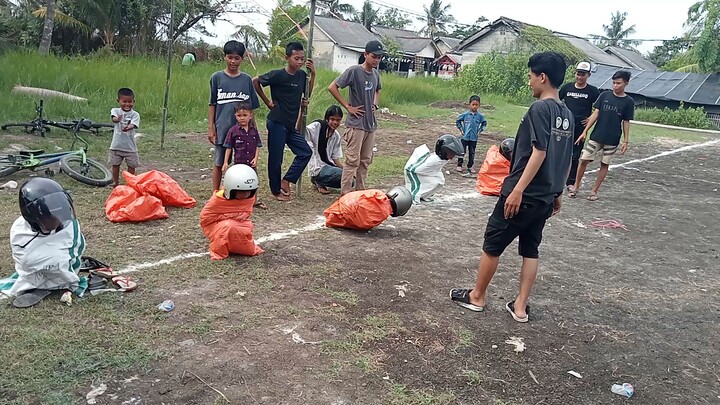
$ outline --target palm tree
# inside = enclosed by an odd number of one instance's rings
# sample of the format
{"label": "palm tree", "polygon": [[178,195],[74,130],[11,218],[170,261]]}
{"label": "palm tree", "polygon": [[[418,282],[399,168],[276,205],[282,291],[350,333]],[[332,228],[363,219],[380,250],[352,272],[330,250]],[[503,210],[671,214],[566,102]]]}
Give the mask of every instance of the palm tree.
{"label": "palm tree", "polygon": [[640,44],[640,41],[628,39],[627,37],[635,33],[635,25],[625,28],[625,24],[628,13],[617,11],[611,15],[611,21],[609,25],[603,25],[604,35],[591,35],[596,39],[596,43],[601,47],[614,46],[631,49],[635,46]]}
{"label": "palm tree", "polygon": [[443,5],[442,0],[432,0],[429,9],[427,6],[423,6],[426,16],[423,20],[428,24],[420,31],[432,38],[435,38],[446,31],[446,24],[454,21],[455,20],[453,16],[449,14],[450,4]]}
{"label": "palm tree", "polygon": [[39,50],[38,50],[41,55],[47,55],[51,46],[54,23],[56,8],[56,0],[47,0],[45,10],[46,10],[44,20],[42,37],[39,46]]}
{"label": "palm tree", "polygon": [[347,19],[347,16],[351,16],[357,13],[355,9],[351,4],[340,3],[340,0],[331,0],[325,7],[325,14],[331,17],[336,18],[342,17]]}
{"label": "palm tree", "polygon": [[233,36],[241,40],[245,44],[246,48],[256,51],[263,49],[267,51],[269,47],[268,43],[269,39],[268,35],[258,30],[250,25],[240,25],[235,27],[236,31]]}
{"label": "palm tree", "polygon": [[363,24],[366,29],[370,30],[372,26],[378,18],[378,9],[374,9],[371,4],[369,0],[365,0],[362,8],[359,14],[356,15],[355,20]]}

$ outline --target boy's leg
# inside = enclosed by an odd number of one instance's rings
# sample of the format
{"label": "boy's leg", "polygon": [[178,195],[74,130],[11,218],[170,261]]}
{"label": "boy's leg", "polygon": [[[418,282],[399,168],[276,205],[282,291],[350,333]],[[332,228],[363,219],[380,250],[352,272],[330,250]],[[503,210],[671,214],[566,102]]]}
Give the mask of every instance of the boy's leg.
{"label": "boy's leg", "polygon": [[119,177],[120,165],[112,165],[112,168],[113,186],[117,186],[119,183]]}
{"label": "boy's leg", "polygon": [[291,150],[296,155],[290,167],[282,179],[291,183],[296,183],[301,176],[310,160],[312,155],[312,151],[305,138],[301,133],[292,130],[288,132],[286,143]]}
{"label": "boy's leg", "polygon": [[345,160],[342,177],[341,186],[341,194],[344,195],[353,190],[353,181],[356,177],[361,155],[363,131],[362,129],[348,128],[343,134],[343,139],[346,147],[345,150]]}
{"label": "boy's leg", "polygon": [[213,191],[220,190],[221,186],[222,176],[222,166],[224,165],[225,151],[225,147],[221,144],[215,144],[214,156],[214,160],[212,173]]}
{"label": "boy's leg", "polygon": [[117,186],[119,183],[119,176],[120,166],[122,162],[122,156],[118,152],[114,150],[110,150],[109,153],[108,163],[111,165],[112,170],[113,186]]}
{"label": "boy's leg", "polygon": [[137,152],[133,152],[135,153],[130,153],[125,156],[125,161],[127,165],[127,169],[129,173],[135,175],[136,171],[136,168],[140,166],[139,156]]}
{"label": "boy's leg", "polygon": [[267,119],[268,139],[268,161],[267,165],[268,171],[268,181],[271,193],[276,196],[281,195],[281,173],[284,151],[286,141],[287,129],[282,125]]}
{"label": "boy's leg", "polygon": [[373,151],[375,135],[375,132],[370,132],[362,131],[359,133],[362,137],[362,142],[360,150],[360,160],[357,171],[356,182],[356,190],[365,190],[366,188],[365,182],[367,178],[368,169],[373,159]]}
{"label": "boy's leg", "polygon": [[467,163],[468,170],[470,170],[474,165],[476,148],[477,144],[477,141],[467,141],[468,165]]}
{"label": "boy's leg", "polygon": [[[566,182],[566,186],[574,186],[577,174],[578,167],[581,154],[584,147],[585,142],[583,141],[578,144],[573,144],[573,150],[571,162],[571,168]],[[580,121],[576,121],[575,126],[574,142],[575,143],[581,134],[584,127]]]}
{"label": "boy's leg", "polygon": [[603,154],[601,162],[601,166],[597,176],[596,181],[591,191],[591,195],[597,195],[598,191],[600,187],[607,175],[612,157],[616,152],[618,146],[603,146]]}
{"label": "boy's leg", "polygon": [[341,188],[342,173],[342,169],[332,166],[327,165],[322,168],[317,176],[313,177],[313,181],[317,184],[322,187],[328,188]]}
{"label": "boy's leg", "polygon": [[[462,172],[462,169],[464,161],[463,157],[458,157],[457,161],[457,165],[456,170],[460,172]],[[467,153],[467,147],[468,145],[466,140],[462,139],[461,138],[461,142],[463,146],[465,153]]]}
{"label": "boy's leg", "polygon": [[577,192],[579,190],[582,178],[584,174],[589,163],[593,161],[595,155],[600,147],[601,145],[591,140],[587,142],[582,150],[580,157],[580,162],[578,166],[573,192]]}
{"label": "boy's leg", "polygon": [[523,216],[524,220],[530,221],[519,235],[519,253],[523,258],[520,276],[520,285],[518,294],[515,300],[514,309],[515,315],[519,318],[524,318],[527,314],[526,310],[529,297],[536,278],[539,262],[539,253],[538,249],[542,239],[542,235],[546,220],[552,215],[552,204],[533,206],[526,208],[527,212],[517,214]]}

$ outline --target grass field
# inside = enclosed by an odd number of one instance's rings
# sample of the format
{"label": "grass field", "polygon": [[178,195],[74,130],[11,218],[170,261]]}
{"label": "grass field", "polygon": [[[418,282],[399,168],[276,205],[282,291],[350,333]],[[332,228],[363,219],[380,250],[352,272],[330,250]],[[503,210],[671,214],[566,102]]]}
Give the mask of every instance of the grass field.
{"label": "grass field", "polygon": [[[5,359],[0,370],[0,404],[81,404],[90,388],[106,382],[110,389],[97,403],[173,403],[214,404],[227,403],[208,384],[224,393],[231,403],[504,404],[573,403],[614,403],[609,384],[626,380],[635,383],[640,403],[699,403],[716,401],[718,393],[715,336],[718,308],[707,292],[717,291],[718,276],[708,270],[717,259],[717,217],[711,213],[718,185],[715,145],[671,156],[666,162],[637,164],[638,170],[612,170],[599,204],[570,200],[549,228],[546,255],[533,304],[538,314],[526,328],[508,322],[500,306],[514,292],[517,260],[508,252],[493,287],[492,309],[475,317],[449,304],[446,289],[471,284],[479,255],[484,221],[495,200],[489,197],[452,200],[413,208],[409,215],[366,233],[321,229],[300,233],[338,196],[313,193],[304,180],[303,197],[288,205],[270,201],[267,189],[260,190],[271,209],[253,213],[257,238],[263,238],[264,255],[213,262],[203,255],[152,266],[131,274],[141,286],[131,294],[106,294],[78,300],[70,308],[51,298],[34,308],[20,312],[0,301],[0,347]],[[72,193],[90,254],[118,269],[188,253],[207,252],[207,243],[198,226],[198,213],[209,196],[210,146],[204,138],[208,76],[220,67],[200,64],[190,69],[175,68],[171,97],[171,123],[165,150],[158,151],[164,72],[162,61],[132,60],[55,59],[26,54],[0,55],[0,121],[31,118],[33,98],[9,93],[14,84],[51,88],[89,98],[88,104],[48,101],[48,115],[54,119],[82,116],[103,121],[113,106],[118,86],[135,87],[145,135],[139,142],[145,170],[157,168],[173,176],[199,203],[193,210],[171,209],[167,220],[135,224],[112,224],[106,220],[102,204],[111,190],[84,186],[59,173],[56,178]],[[412,148],[453,130],[454,118],[468,98],[450,83],[422,78],[384,77],[383,105],[398,115],[381,117],[376,160],[370,170],[370,185],[381,188],[402,182],[402,168]],[[697,133],[633,126],[629,156],[617,157],[620,163],[707,139]],[[478,149],[480,162],[487,145],[513,135],[526,108],[505,102],[501,97],[481,95],[490,126]],[[0,149],[14,143],[51,150],[69,147],[70,139],[65,131],[54,131],[46,138],[7,131],[0,133]],[[16,190],[0,190],[0,229],[7,230],[18,215]],[[321,71],[310,115],[317,117],[331,100],[324,89],[335,74]],[[473,192],[474,180],[450,174],[442,197]],[[631,231],[594,230],[589,223],[591,215],[622,220]],[[0,275],[7,276],[14,270],[6,231],[0,234]],[[105,161],[109,135],[88,135],[91,155]],[[503,342],[511,336],[526,337],[528,353],[512,353]],[[575,248],[578,243],[609,255],[600,261]],[[177,305],[172,313],[158,313],[157,304],[170,297]],[[572,368],[586,377],[576,381],[565,373]],[[275,241],[273,234],[291,230],[297,233]],[[31,173],[19,172],[9,178],[21,182]],[[399,297],[397,286],[407,286],[407,298]],[[265,182],[263,154],[259,178]]]}

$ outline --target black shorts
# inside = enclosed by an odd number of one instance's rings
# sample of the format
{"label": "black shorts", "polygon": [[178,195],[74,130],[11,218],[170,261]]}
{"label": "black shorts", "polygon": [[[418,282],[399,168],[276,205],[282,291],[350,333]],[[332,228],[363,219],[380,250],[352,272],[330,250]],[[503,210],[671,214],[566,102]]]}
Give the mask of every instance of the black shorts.
{"label": "black shorts", "polygon": [[538,248],[542,239],[542,234],[546,221],[552,214],[553,204],[544,204],[540,202],[534,204],[528,203],[522,203],[518,212],[513,218],[505,219],[504,214],[505,197],[501,196],[498,201],[488,221],[484,237],[483,250],[491,256],[499,257],[515,238],[519,237],[519,253],[522,257],[535,259],[539,257]]}

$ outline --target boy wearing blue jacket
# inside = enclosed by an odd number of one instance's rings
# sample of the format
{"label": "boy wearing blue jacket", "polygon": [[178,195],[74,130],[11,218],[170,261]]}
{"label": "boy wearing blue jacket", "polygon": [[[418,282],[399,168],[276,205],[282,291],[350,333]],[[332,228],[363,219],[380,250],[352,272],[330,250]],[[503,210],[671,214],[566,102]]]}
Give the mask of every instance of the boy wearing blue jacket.
{"label": "boy wearing blue jacket", "polygon": [[[462,135],[461,141],[468,157],[467,166],[468,174],[472,175],[476,173],[472,168],[474,164],[474,159],[479,133],[483,132],[487,126],[487,122],[484,116],[478,110],[480,106],[480,98],[476,95],[472,95],[469,100],[469,110],[459,115],[456,121],[456,125]],[[457,159],[457,165],[456,169],[459,173],[463,171],[463,157]]]}

